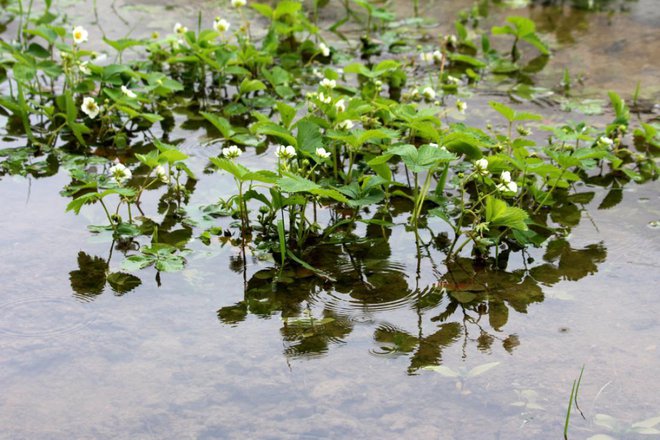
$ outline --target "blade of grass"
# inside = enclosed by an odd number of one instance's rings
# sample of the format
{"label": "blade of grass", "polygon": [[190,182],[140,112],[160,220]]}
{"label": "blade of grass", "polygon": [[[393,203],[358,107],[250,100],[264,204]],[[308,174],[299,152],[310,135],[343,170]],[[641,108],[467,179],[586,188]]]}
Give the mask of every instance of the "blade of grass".
{"label": "blade of grass", "polygon": [[577,401],[579,390],[580,385],[584,370],[584,366],[583,364],[576,386],[574,400],[576,408],[577,408],[584,420],[586,420],[586,419],[583,413],[578,404],[578,399]]}
{"label": "blade of grass", "polygon": [[573,381],[572,389],[570,394],[568,407],[565,421],[564,432],[564,440],[568,440],[568,429],[570,418],[571,412],[574,396],[576,385],[576,381]]}
{"label": "blade of grass", "polygon": [[579,407],[577,399],[579,389],[583,375],[585,366],[583,365],[578,379],[573,381],[571,393],[569,399],[569,404],[567,410],[564,428],[564,440],[568,440],[568,428],[570,420],[572,406],[574,404],[580,413],[582,417],[586,420],[586,419],[582,411]]}

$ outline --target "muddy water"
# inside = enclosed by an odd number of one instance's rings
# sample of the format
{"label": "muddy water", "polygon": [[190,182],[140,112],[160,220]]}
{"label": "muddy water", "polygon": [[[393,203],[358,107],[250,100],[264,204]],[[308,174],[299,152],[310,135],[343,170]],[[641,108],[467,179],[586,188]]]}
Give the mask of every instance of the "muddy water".
{"label": "muddy water", "polygon": [[[69,200],[57,194],[70,180],[65,172],[41,180],[6,176],[0,183],[0,274],[2,282],[0,310],[0,439],[365,438],[499,439],[560,438],[572,382],[585,365],[579,400],[585,419],[573,413],[570,439],[605,433],[615,438],[638,438],[627,430],[633,422],[660,415],[658,381],[660,318],[660,228],[659,184],[629,185],[620,192],[584,187],[595,194],[590,202],[562,213],[574,226],[570,235],[524,257],[512,256],[505,270],[497,272],[459,260],[461,268],[445,266],[435,248],[420,249],[400,225],[390,234],[362,226],[353,232],[364,239],[347,246],[329,246],[313,258],[338,280],[331,286],[296,273],[289,287],[273,292],[266,280],[269,263],[250,258],[244,272],[237,247],[191,243],[192,253],[184,272],[158,275],[151,268],[138,272],[142,285],[125,293],[114,291],[98,273],[119,269],[123,255],[106,236],[89,234],[87,225],[103,222],[101,211],[85,208],[79,217],[63,211]],[[592,89],[632,90],[639,76],[649,75],[649,90],[658,86],[652,47],[647,58],[628,50],[652,39],[659,26],[652,0],[626,3],[630,13],[579,13],[588,26],[574,30],[573,41],[560,41],[554,63],[573,62],[572,50],[593,54],[593,62],[581,64]],[[166,21],[195,22],[198,7],[215,16],[210,2],[160,8],[160,2],[117,2],[115,8],[122,17],[136,17],[144,32],[166,28]],[[233,189],[227,177],[202,174],[191,201],[193,207],[213,202]],[[194,156],[191,166],[199,172],[218,147],[200,147],[203,130],[179,130],[183,150]],[[600,43],[617,36],[602,31],[605,20],[634,32],[614,57]],[[469,102],[472,118],[493,118],[484,107],[489,95],[477,94]],[[447,29],[460,1],[432,4]],[[581,119],[580,115],[543,108],[547,120]],[[597,413],[616,417],[618,433],[598,424]],[[420,368],[426,365],[440,365],[460,374],[454,378]],[[405,223],[406,213],[395,206],[389,213],[394,223]],[[247,165],[270,159],[250,151],[243,156]],[[119,36],[134,27],[108,17]],[[145,199],[145,211],[156,213],[158,200],[155,194]],[[102,19],[114,14],[109,2],[98,2]],[[473,309],[471,298],[487,296],[486,309]],[[608,58],[619,73],[599,71]],[[498,362],[479,376],[473,368]],[[541,14],[539,8],[516,10],[521,14]],[[564,7],[562,14],[579,14]]]}

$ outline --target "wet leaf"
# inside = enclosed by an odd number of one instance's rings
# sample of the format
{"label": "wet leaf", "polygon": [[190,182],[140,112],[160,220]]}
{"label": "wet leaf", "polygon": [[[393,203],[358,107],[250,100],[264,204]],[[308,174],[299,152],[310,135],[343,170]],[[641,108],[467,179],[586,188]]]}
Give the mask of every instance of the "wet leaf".
{"label": "wet leaf", "polygon": [[483,374],[500,364],[500,362],[494,362],[490,363],[487,363],[476,367],[472,369],[467,373],[467,377],[475,377]]}
{"label": "wet leaf", "polygon": [[448,367],[440,365],[441,366],[427,366],[423,367],[423,369],[433,371],[442,375],[446,377],[450,377],[455,378],[460,376],[460,374],[456,371]]}
{"label": "wet leaf", "polygon": [[528,230],[526,222],[528,218],[528,214],[520,208],[508,206],[506,202],[489,196],[486,200],[486,220],[493,226],[501,226],[524,231]]}
{"label": "wet leaf", "polygon": [[656,416],[642,421],[637,422],[632,425],[633,428],[652,428],[659,424],[660,424],[660,416]]}
{"label": "wet leaf", "polygon": [[617,431],[618,427],[620,426],[620,422],[615,418],[611,416],[604,414],[599,414],[595,415],[593,420],[596,425],[602,426],[607,428],[613,431]]}

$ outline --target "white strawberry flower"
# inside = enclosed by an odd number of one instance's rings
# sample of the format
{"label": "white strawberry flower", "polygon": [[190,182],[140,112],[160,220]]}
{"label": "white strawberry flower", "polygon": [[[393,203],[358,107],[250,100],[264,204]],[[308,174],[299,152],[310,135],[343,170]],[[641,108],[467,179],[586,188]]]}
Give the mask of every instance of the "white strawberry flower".
{"label": "white strawberry flower", "polygon": [[81,110],[86,114],[93,120],[100,112],[100,108],[93,97],[85,97],[81,106]]}
{"label": "white strawberry flower", "polygon": [[88,32],[81,26],[75,26],[72,31],[73,39],[75,44],[80,44],[87,41],[88,39]]}
{"label": "white strawberry flower", "polygon": [[315,153],[319,158],[326,159],[330,157],[331,155],[331,153],[327,151],[322,147],[318,147],[320,148],[316,148]]}
{"label": "white strawberry flower", "polygon": [[132,175],[131,171],[127,167],[120,163],[116,163],[116,164],[112,166],[109,170],[110,177],[110,181],[118,184],[119,185],[123,185],[127,181],[131,179]]}
{"label": "white strawberry flower", "polygon": [[185,34],[187,31],[188,33],[188,28],[185,26],[184,26],[177,22],[174,26],[174,28],[173,29],[176,34]]}
{"label": "white strawberry flower", "polygon": [[297,155],[296,149],[292,146],[291,145],[285,146],[279,145],[281,146],[278,146],[275,153],[278,158],[281,159],[287,160],[295,158]]}
{"label": "white strawberry flower", "polygon": [[442,53],[438,50],[435,50],[432,54],[433,61],[437,62],[441,62],[443,58],[443,57]]}
{"label": "white strawberry flower", "polygon": [[235,8],[239,8],[245,6],[247,2],[245,1],[247,0],[231,0],[231,5]]}
{"label": "white strawberry flower", "polygon": [[322,103],[329,104],[332,102],[332,99],[330,95],[326,95],[322,92],[318,94],[318,98]]}
{"label": "white strawberry flower", "polygon": [[341,99],[335,103],[335,107],[336,111],[340,113],[345,111],[346,109],[346,105],[344,99]]}
{"label": "white strawberry flower", "polygon": [[432,52],[423,52],[421,53],[420,53],[419,57],[421,61],[426,63],[431,64],[434,62],[434,57]]}
{"label": "white strawberry flower", "polygon": [[467,108],[467,104],[463,101],[459,99],[457,99],[456,103],[456,107],[458,111],[462,114],[465,114],[465,112]]}
{"label": "white strawberry flower", "polygon": [[164,183],[168,183],[169,181],[169,174],[166,168],[161,165],[158,165],[155,169],[155,173],[157,178],[162,182]]}
{"label": "white strawberry flower", "polygon": [[91,71],[88,66],[88,61],[85,61],[78,64],[78,68],[81,73],[85,75],[90,75],[91,73]]}
{"label": "white strawberry flower", "polygon": [[435,99],[436,95],[436,93],[434,89],[430,87],[427,87],[422,90],[422,94],[426,99],[431,100]]}
{"label": "white strawberry flower", "polygon": [[347,130],[351,130],[354,126],[354,125],[353,121],[347,119],[347,120],[342,121],[337,124],[337,127],[341,129]]}
{"label": "white strawberry flower", "polygon": [[501,183],[497,185],[497,189],[502,192],[517,193],[518,189],[516,182],[512,181],[511,178],[510,172],[504,170],[500,177]]}
{"label": "white strawberry flower", "polygon": [[230,159],[235,159],[239,157],[242,153],[241,149],[235,145],[230,146],[222,149],[222,154],[225,158]]}
{"label": "white strawberry flower", "polygon": [[[488,166],[489,164],[487,159],[483,158],[477,160],[474,165],[475,167],[475,172],[480,175],[485,176],[489,174],[488,170]],[[510,174],[509,177],[510,179]]]}
{"label": "white strawberry flower", "polygon": [[219,17],[216,17],[214,21],[213,26],[216,31],[220,33],[224,33],[225,32],[229,29],[231,24],[226,20]]}
{"label": "white strawberry flower", "polygon": [[124,85],[122,85],[121,88],[121,92],[126,96],[130,98],[136,98],[137,96],[135,93]]}
{"label": "white strawberry flower", "polygon": [[328,57],[330,54],[330,49],[325,43],[321,42],[318,46],[321,53],[324,57]]}
{"label": "white strawberry flower", "polygon": [[322,79],[319,84],[322,87],[326,87],[330,89],[334,89],[336,86],[336,82],[337,81],[326,78]]}

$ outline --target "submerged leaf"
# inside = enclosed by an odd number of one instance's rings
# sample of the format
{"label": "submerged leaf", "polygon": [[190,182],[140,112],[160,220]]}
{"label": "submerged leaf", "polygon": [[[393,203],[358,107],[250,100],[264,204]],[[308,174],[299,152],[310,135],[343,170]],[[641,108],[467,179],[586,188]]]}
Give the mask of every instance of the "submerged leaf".
{"label": "submerged leaf", "polygon": [[423,367],[423,369],[433,371],[438,373],[446,377],[450,377],[455,378],[460,376],[460,374],[456,371],[450,368],[445,366],[440,365],[438,366],[427,366]]}
{"label": "submerged leaf", "polygon": [[490,363],[487,363],[476,367],[472,369],[467,373],[467,377],[475,377],[485,373],[486,372],[499,365],[501,363],[499,362],[494,362]]}

